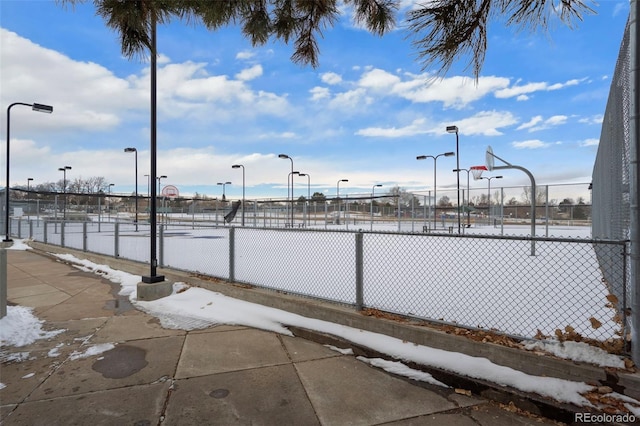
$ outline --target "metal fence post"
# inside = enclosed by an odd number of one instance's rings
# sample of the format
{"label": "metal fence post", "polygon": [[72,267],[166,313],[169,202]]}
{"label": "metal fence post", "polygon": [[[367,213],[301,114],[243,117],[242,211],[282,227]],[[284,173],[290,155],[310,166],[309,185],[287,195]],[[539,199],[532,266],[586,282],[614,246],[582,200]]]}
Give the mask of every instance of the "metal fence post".
{"label": "metal fence post", "polygon": [[87,222],[83,222],[83,251],[86,252],[87,250],[87,238],[88,240],[87,231]]}
{"label": "metal fence post", "polygon": [[29,238],[32,239],[33,237],[33,221],[30,220],[28,221],[29,225]]}
{"label": "metal fence post", "polygon": [[48,222],[45,220],[43,223],[43,242],[46,244],[48,241]]}
{"label": "metal fence post", "polygon": [[355,235],[355,265],[356,269],[355,273],[356,281],[356,310],[360,312],[363,308],[363,241],[363,233],[358,231]]}
{"label": "metal fence post", "polygon": [[158,266],[160,267],[164,267],[164,225],[161,224],[159,227],[159,234],[158,255],[159,253]]}
{"label": "metal fence post", "polygon": [[60,229],[61,235],[61,246],[64,247],[65,247],[65,221],[63,221],[60,223],[61,227]]}
{"label": "metal fence post", "polygon": [[0,248],[0,319],[7,315],[7,257],[5,248]]}
{"label": "metal fence post", "polygon": [[235,281],[235,227],[231,227],[229,230],[229,281]]}
{"label": "metal fence post", "polygon": [[114,257],[119,257],[119,223],[115,221],[114,228]]}
{"label": "metal fence post", "polygon": [[22,221],[19,217],[17,220],[17,229],[18,227],[17,234],[18,238],[21,239],[22,237]]}

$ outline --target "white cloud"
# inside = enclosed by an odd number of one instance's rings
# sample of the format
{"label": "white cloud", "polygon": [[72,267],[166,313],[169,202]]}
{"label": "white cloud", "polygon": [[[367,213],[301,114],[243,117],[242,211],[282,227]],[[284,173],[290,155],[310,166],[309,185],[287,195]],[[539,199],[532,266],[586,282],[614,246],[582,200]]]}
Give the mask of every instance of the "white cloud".
{"label": "white cloud", "polygon": [[[509,112],[489,111],[482,111],[470,117],[455,121],[462,135],[472,135],[496,136],[504,134],[497,129],[504,127],[510,126],[517,123],[517,119]],[[411,124],[401,127],[371,127],[358,130],[355,134],[360,136],[394,138],[411,136],[428,133],[430,134],[441,135],[447,124],[440,124],[427,126],[425,119],[416,119]]]}
{"label": "white cloud", "polygon": [[541,141],[542,140],[532,139],[534,140],[529,140],[517,142],[513,141],[511,145],[515,148],[520,149],[534,149],[545,148],[551,146],[552,144]]}
{"label": "white cloud", "polygon": [[482,98],[488,94],[507,86],[509,83],[509,79],[500,77],[490,76],[479,77],[477,84],[470,78],[457,76],[439,79],[434,79],[427,75],[413,75],[412,79],[398,84],[394,88],[394,92],[400,96],[413,102],[420,103],[435,102],[433,101],[442,102],[446,108],[463,108],[469,104]]}
{"label": "white cloud", "polygon": [[166,64],[171,62],[171,60],[167,55],[160,53],[159,53],[156,60],[157,62],[157,64]]}
{"label": "white cloud", "polygon": [[580,146],[585,147],[594,146],[598,146],[599,144],[599,139],[595,138],[589,138],[591,139],[586,139],[581,142],[580,141]]}
{"label": "white cloud", "polygon": [[[138,111],[143,114],[148,111],[150,78],[149,67],[142,65],[139,71],[123,78],[117,76],[102,66],[94,63],[77,61],[55,51],[41,47],[10,31],[0,28],[0,61],[2,65],[2,91],[0,95],[0,102],[8,104],[11,99],[36,99],[41,103],[54,105],[54,113],[48,118],[41,114],[28,114],[22,119],[26,124],[38,123],[32,128],[49,132],[53,129],[92,131],[103,131],[114,130]],[[263,114],[268,115],[283,115],[288,109],[287,97],[270,92],[252,89],[249,81],[263,74],[262,65],[256,65],[241,71],[233,78],[223,75],[212,75],[207,71],[208,63],[187,61],[182,63],[171,63],[165,54],[158,64],[158,106],[159,118],[181,118],[188,117],[195,120],[225,120],[240,116]]]}
{"label": "white cloud", "polygon": [[147,94],[127,80],[118,77],[102,66],[94,63],[75,61],[57,52],[37,45],[13,32],[0,28],[0,63],[2,63],[2,90],[0,94],[1,102],[6,105],[17,99],[37,99],[39,103],[49,104],[54,107],[55,120],[47,119],[40,114],[29,114],[22,119],[29,124],[37,123],[40,129],[46,130],[66,128],[95,129],[103,130],[117,126],[120,122],[119,114],[130,109],[148,106],[148,85]]}
{"label": "white cloud", "polygon": [[521,125],[516,130],[522,130],[526,129],[530,132],[538,131],[561,125],[566,124],[569,117],[564,115],[555,115],[550,117],[545,120],[542,116],[539,115],[534,117],[528,122]]}
{"label": "white cloud", "polygon": [[325,83],[330,85],[334,85],[338,84],[342,82],[342,77],[339,75],[335,73],[331,72],[326,72],[328,73],[323,73],[321,76],[321,80]]}
{"label": "white cloud", "polygon": [[567,122],[568,117],[564,115],[556,115],[549,118],[545,121],[545,124],[547,124],[550,126],[554,126],[564,124]]}
{"label": "white cloud", "polygon": [[238,80],[247,81],[252,80],[262,75],[263,71],[262,66],[258,64],[250,68],[245,69],[235,75]]}
{"label": "white cloud", "polygon": [[[455,122],[460,130],[460,134],[471,135],[498,136],[504,134],[497,129],[505,127],[512,126],[518,122],[517,118],[510,112],[506,111],[492,111],[482,111],[470,117]],[[434,129],[434,133],[440,133],[447,126],[443,124]]]}
{"label": "white cloud", "polygon": [[572,79],[562,83],[558,83],[550,84],[546,82],[533,82],[522,85],[515,85],[498,90],[495,93],[496,98],[508,98],[515,97],[519,100],[524,100],[521,96],[540,91],[555,91],[570,86],[575,86],[586,79]]}
{"label": "white cloud", "polygon": [[328,98],[330,97],[330,92],[328,88],[326,88],[317,86],[309,90],[310,94],[311,92],[311,100],[315,101]]}
{"label": "white cloud", "polygon": [[519,126],[516,130],[520,130],[529,128],[533,127],[539,123],[543,121],[543,117],[540,115],[533,117],[530,121]]}
{"label": "white cloud", "polygon": [[244,51],[238,52],[236,55],[236,59],[243,60],[247,60],[252,58],[255,56],[255,52],[253,51],[246,50]]}
{"label": "white cloud", "polygon": [[578,120],[581,123],[588,124],[601,125],[603,121],[605,115],[601,114],[597,114],[589,117],[585,117]]}
{"label": "white cloud", "polygon": [[401,137],[414,136],[414,135],[427,133],[430,131],[424,127],[425,119],[418,119],[413,121],[410,125],[398,128],[394,127],[383,128],[381,127],[372,127],[358,130],[355,134],[360,136],[373,137],[396,138]]}
{"label": "white cloud", "polygon": [[342,110],[355,111],[362,108],[365,105],[369,105],[373,103],[373,98],[367,95],[366,91],[360,88],[337,94],[330,102],[329,107]]}
{"label": "white cloud", "polygon": [[357,84],[361,87],[376,90],[380,90],[391,91],[395,85],[401,82],[401,79],[397,76],[381,69],[373,69],[362,74]]}

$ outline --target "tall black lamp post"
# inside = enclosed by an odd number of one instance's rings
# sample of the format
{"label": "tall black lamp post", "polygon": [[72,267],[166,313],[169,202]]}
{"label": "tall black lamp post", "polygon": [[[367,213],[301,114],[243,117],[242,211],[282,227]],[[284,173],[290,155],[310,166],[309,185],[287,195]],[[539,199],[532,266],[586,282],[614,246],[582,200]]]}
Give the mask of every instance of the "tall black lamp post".
{"label": "tall black lamp post", "polygon": [[372,186],[372,196],[370,208],[371,222],[370,229],[372,232],[373,228],[373,204],[375,196],[375,188],[378,187],[382,187],[382,184],[376,184]]}
{"label": "tall black lamp post", "polygon": [[340,182],[348,182],[348,179],[342,179],[337,181],[337,193],[336,197],[337,201],[337,223],[339,226],[340,222],[340,203],[339,190]]}
{"label": "tall black lamp post", "polygon": [[53,106],[35,103],[31,104],[18,102],[9,105],[7,109],[7,115],[6,148],[6,175],[5,198],[5,237],[4,242],[10,242],[14,241],[10,237],[9,208],[9,191],[10,169],[10,111],[13,106],[19,105],[32,107],[33,111],[48,113],[53,113]]}
{"label": "tall black lamp post", "polygon": [[460,234],[461,230],[460,209],[460,179],[459,175],[460,169],[459,144],[459,130],[457,126],[454,125],[445,127],[448,133],[455,133],[456,137],[456,151],[455,153],[457,162],[456,167],[457,173],[456,171],[457,177],[457,196],[458,216],[457,214],[458,220],[458,233]]}
{"label": "tall black lamp post", "polygon": [[483,176],[479,179],[483,179],[488,181],[488,210],[488,215],[487,213],[488,219],[488,225],[492,224],[491,223],[491,217],[490,219],[491,213],[491,196],[490,192],[491,186],[491,180],[494,179],[501,179],[504,177],[500,175],[501,176],[495,176],[487,177]]}
{"label": "tall black lamp post", "polygon": [[[291,162],[291,172],[288,176],[288,197],[290,194],[291,200],[291,207],[290,222],[292,228],[294,224],[294,205],[293,196],[294,198],[293,189],[293,184],[294,164],[293,160],[289,155],[283,154],[279,154],[277,158],[285,159],[289,159]],[[291,188],[290,190],[289,192],[289,188]]]}
{"label": "tall black lamp post", "polygon": [[27,181],[27,220],[31,219],[30,218],[30,210],[29,212],[30,206],[30,182],[34,180],[33,178],[28,178]]}
{"label": "tall black lamp post", "polygon": [[71,170],[73,168],[70,166],[65,166],[58,169],[58,170],[63,172],[63,221],[66,221],[66,191],[66,172],[67,170]]}
{"label": "tall black lamp post", "polygon": [[229,185],[233,183],[228,181],[226,182],[218,182],[217,185],[221,185],[223,188],[222,197],[222,201],[225,202],[226,200],[225,189],[226,185]]}
{"label": "tall black lamp post", "polygon": [[137,153],[137,149],[134,147],[129,147],[124,149],[124,152],[134,152],[135,154],[135,230],[137,233],[138,229],[138,170]]}
{"label": "tall black lamp post", "polygon": [[308,194],[307,199],[305,205],[306,203],[307,212],[305,226],[307,226],[307,223],[310,223],[310,175],[306,173],[298,173],[299,178],[300,177],[307,177],[308,185]]}
{"label": "tall black lamp post", "polygon": [[242,214],[241,225],[245,227],[245,209],[244,211],[245,203],[245,169],[244,165],[238,164],[232,165],[233,169],[242,168]]}
{"label": "tall black lamp post", "polygon": [[455,152],[448,152],[440,154],[435,156],[429,155],[423,155],[415,157],[418,160],[425,160],[428,158],[432,158],[434,161],[434,216],[433,221],[434,225],[434,229],[437,228],[437,219],[436,215],[437,211],[437,180],[436,182],[437,176],[436,171],[437,163],[437,159],[442,156],[446,156],[446,157],[455,155]]}
{"label": "tall black lamp post", "polygon": [[468,169],[463,168],[461,169],[454,169],[453,172],[457,172],[464,171],[467,173],[467,195],[466,204],[465,202],[464,195],[462,201],[464,206],[466,206],[467,214],[467,227],[470,227],[470,210],[469,212],[470,204],[470,179],[469,181],[470,170]]}

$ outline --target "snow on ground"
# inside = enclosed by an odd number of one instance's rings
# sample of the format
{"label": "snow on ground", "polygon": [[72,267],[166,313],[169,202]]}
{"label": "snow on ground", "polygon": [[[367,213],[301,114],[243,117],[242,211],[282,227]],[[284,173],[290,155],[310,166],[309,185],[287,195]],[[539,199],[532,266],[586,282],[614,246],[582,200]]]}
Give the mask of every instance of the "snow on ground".
{"label": "snow on ground", "polygon": [[[163,327],[188,330],[203,328],[217,324],[240,325],[291,335],[287,326],[295,326],[333,335],[388,355],[398,361],[358,358],[362,361],[391,372],[446,387],[426,373],[410,369],[402,361],[433,367],[480,379],[553,398],[558,401],[584,406],[593,406],[582,394],[593,390],[592,386],[583,383],[548,377],[533,376],[511,368],[498,365],[486,359],[427,347],[384,335],[302,316],[288,312],[228,297],[222,294],[180,283],[174,284],[173,295],[153,301],[138,301],[136,289],[139,277],[66,254],[56,256],[75,265],[82,270],[93,272],[121,285],[120,294],[127,295],[136,307],[158,318]],[[30,308],[9,305],[7,316],[0,320],[0,346],[25,346],[36,340],[53,337],[65,330],[42,331],[43,322],[33,315]],[[602,366],[623,366],[621,359],[596,348],[566,342],[562,345],[552,341],[527,343],[529,349],[543,350],[565,358],[589,362]],[[93,345],[82,352],[74,352],[69,359],[76,359],[98,354],[114,348],[112,344]],[[628,410],[638,410],[639,402],[630,398],[624,397]]]}
{"label": "snow on ground", "polygon": [[49,331],[44,331],[42,328],[43,321],[34,316],[31,308],[19,306],[7,306],[7,314],[4,318],[0,319],[0,346],[10,345],[11,346],[21,347],[31,344],[37,340],[51,338],[65,331],[64,329]]}

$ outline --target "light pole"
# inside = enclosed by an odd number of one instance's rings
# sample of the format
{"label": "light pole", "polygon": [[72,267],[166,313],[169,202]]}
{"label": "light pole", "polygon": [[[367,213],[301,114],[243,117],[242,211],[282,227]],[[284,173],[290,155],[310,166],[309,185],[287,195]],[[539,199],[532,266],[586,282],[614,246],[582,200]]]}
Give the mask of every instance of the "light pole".
{"label": "light pole", "polygon": [[31,104],[18,102],[10,104],[7,109],[7,120],[6,143],[6,175],[5,198],[5,237],[4,242],[10,242],[14,241],[10,237],[9,208],[9,191],[10,169],[10,111],[13,106],[19,105],[32,107],[33,111],[48,113],[53,113],[53,106],[35,103]]}
{"label": "light pole", "polygon": [[161,179],[166,179],[167,177],[166,175],[162,175],[157,177],[158,185],[158,189],[157,191],[159,195],[161,191]]}
{"label": "light pole", "polygon": [[222,185],[223,189],[222,196],[222,201],[225,202],[226,200],[225,190],[225,186],[228,185],[232,184],[233,183],[226,181],[228,182],[218,182],[217,185]]}
{"label": "light pole", "polygon": [[455,151],[456,159],[457,181],[457,191],[458,221],[458,235],[461,231],[460,210],[460,185],[459,172],[460,168],[459,145],[459,130],[457,126],[453,125],[445,127],[448,133],[455,133],[456,137],[456,153]]}
{"label": "light pole", "polygon": [[484,179],[488,181],[488,225],[492,224],[491,223],[490,217],[491,209],[491,200],[490,193],[491,183],[490,183],[492,179],[501,179],[504,177],[500,175],[501,176],[496,176],[488,177],[482,176],[481,179]]}
{"label": "light pole", "polygon": [[67,199],[66,194],[66,172],[67,170],[71,170],[73,168],[70,166],[65,166],[58,169],[58,170],[63,172],[63,222],[66,221],[66,203]]}
{"label": "light pole", "polygon": [[[298,173],[298,176],[303,177],[307,176],[308,186],[308,194],[306,202],[307,211],[307,222],[311,223],[310,222],[310,220],[308,218],[310,215],[310,189],[310,175],[308,174],[302,173]],[[305,225],[306,227],[306,222]]]}
{"label": "light pole", "polygon": [[28,178],[27,181],[27,219],[29,222],[30,216],[29,210],[30,206],[30,182],[34,180],[33,178]]}
{"label": "light pole", "polygon": [[148,174],[143,175],[146,177],[147,177],[147,211],[151,212],[150,211],[150,175]]}
{"label": "light pole", "polygon": [[435,156],[427,155],[416,156],[416,160],[425,160],[428,158],[432,158],[434,161],[434,216],[433,221],[434,225],[434,229],[437,228],[437,187],[437,173],[436,175],[437,158],[444,156],[448,157],[456,154],[453,152],[448,152],[440,154]]}
{"label": "light pole", "polygon": [[124,152],[134,152],[135,154],[135,230],[137,233],[138,229],[138,175],[137,149],[134,147],[129,147],[124,149]]}
{"label": "light pole", "polygon": [[[294,164],[293,160],[289,155],[283,154],[279,154],[277,158],[288,159],[291,161],[291,173],[288,175],[292,178],[290,180],[288,177],[288,196],[290,192],[291,199],[291,213],[290,217],[291,223],[291,227],[293,227],[294,223],[294,214],[293,207],[294,209],[293,200],[293,182]],[[289,187],[291,187],[291,189],[289,193],[289,191]]]}
{"label": "light pole", "polygon": [[[223,189],[222,195],[223,211],[223,219],[224,217],[224,211],[225,207],[224,204],[226,201],[225,188],[227,184],[231,184],[231,182],[218,182],[217,185],[221,185]],[[218,220],[217,216],[217,212],[216,215],[216,225]],[[226,227],[226,221],[223,220],[223,223]]]}
{"label": "light pole", "polygon": [[371,221],[370,228],[371,232],[373,229],[373,205],[375,194],[375,188],[378,187],[382,187],[382,185],[380,184],[376,184],[372,186],[372,196],[370,210]]}
{"label": "light pole", "polygon": [[[469,229],[470,225],[470,215],[469,208],[470,192],[469,177],[470,171],[471,170],[467,169],[462,168],[464,169],[453,169],[454,172],[465,171],[467,174],[467,200],[466,204],[468,217],[467,226]],[[465,204],[464,201],[464,196],[463,199],[463,204]]]}
{"label": "light pole", "polygon": [[342,179],[337,181],[337,194],[336,198],[337,204],[337,219],[336,224],[339,225],[340,223],[340,205],[339,190],[340,182],[348,182],[348,180],[346,179]]}
{"label": "light pole", "polygon": [[111,202],[110,198],[111,194],[111,187],[115,186],[115,184],[111,183],[109,184],[108,185],[108,204],[107,208],[108,212],[108,221],[111,222],[110,218],[111,214]]}
{"label": "light pole", "polygon": [[245,206],[245,169],[244,165],[238,164],[234,165],[232,165],[232,168],[236,169],[238,168],[242,168],[242,213],[241,226],[245,227],[245,212],[244,208]]}
{"label": "light pole", "polygon": [[147,198],[149,198],[150,192],[150,175],[148,174],[143,175],[146,177],[147,177]]}
{"label": "light pole", "polygon": [[[160,175],[162,176],[157,176],[156,178],[158,182],[157,196],[161,194],[161,179],[165,179],[168,177],[165,175]],[[158,208],[154,209],[157,213],[157,209]],[[161,217],[162,219],[162,216]]]}

